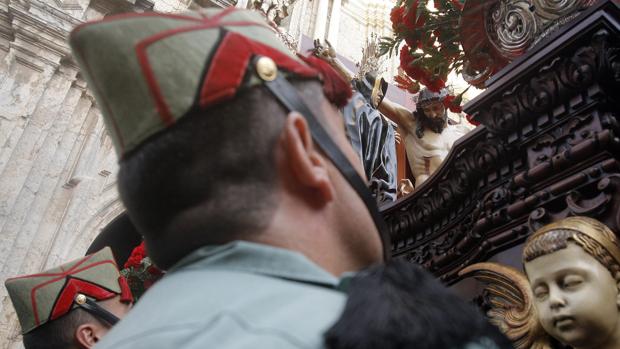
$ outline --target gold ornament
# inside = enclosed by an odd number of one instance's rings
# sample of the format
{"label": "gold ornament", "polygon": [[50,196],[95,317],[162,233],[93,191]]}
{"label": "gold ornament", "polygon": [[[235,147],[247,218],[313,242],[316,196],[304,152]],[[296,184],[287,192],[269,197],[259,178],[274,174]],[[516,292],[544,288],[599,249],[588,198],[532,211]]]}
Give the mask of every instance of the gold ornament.
{"label": "gold ornament", "polygon": [[262,80],[267,81],[272,81],[276,79],[277,75],[277,66],[275,62],[271,58],[267,57],[262,57],[257,60],[256,65],[256,70],[258,75]]}
{"label": "gold ornament", "polygon": [[80,305],[82,305],[86,303],[87,299],[85,295],[83,294],[78,294],[75,299],[75,302]]}

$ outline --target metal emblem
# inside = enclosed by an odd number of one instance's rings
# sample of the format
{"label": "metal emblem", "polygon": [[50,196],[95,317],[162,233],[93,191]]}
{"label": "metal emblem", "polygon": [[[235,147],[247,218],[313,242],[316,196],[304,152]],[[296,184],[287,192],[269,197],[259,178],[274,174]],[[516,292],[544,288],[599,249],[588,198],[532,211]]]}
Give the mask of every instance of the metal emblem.
{"label": "metal emblem", "polygon": [[85,304],[87,299],[85,295],[83,294],[78,294],[75,299],[75,302],[80,305],[81,305]]}
{"label": "metal emblem", "polygon": [[262,80],[267,81],[272,81],[276,79],[277,75],[277,66],[275,62],[271,58],[267,57],[262,57],[257,60],[256,65],[256,71],[258,75]]}

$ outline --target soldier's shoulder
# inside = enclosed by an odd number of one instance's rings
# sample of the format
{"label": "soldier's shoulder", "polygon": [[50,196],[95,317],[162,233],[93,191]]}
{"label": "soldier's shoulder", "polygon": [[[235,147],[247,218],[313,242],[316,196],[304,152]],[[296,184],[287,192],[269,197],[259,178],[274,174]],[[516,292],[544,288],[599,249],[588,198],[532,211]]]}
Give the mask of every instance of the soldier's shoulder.
{"label": "soldier's shoulder", "polygon": [[229,271],[196,271],[179,273],[163,279],[140,300],[135,309],[104,338],[101,348],[200,348],[210,344],[223,348],[243,347],[249,343],[261,343],[258,347],[281,348],[322,348],[322,334],[339,316],[346,300],[345,295],[335,290],[311,284],[262,275]]}
{"label": "soldier's shoulder", "polygon": [[195,349],[213,347],[232,349],[253,347],[258,348],[321,348],[322,344],[318,335],[316,340],[309,340],[305,338],[299,338],[284,331],[276,328],[262,327],[246,320],[239,314],[228,312],[222,312],[201,322],[174,323],[130,336],[113,340],[104,340],[95,349],[155,349],[159,348],[190,349]]}

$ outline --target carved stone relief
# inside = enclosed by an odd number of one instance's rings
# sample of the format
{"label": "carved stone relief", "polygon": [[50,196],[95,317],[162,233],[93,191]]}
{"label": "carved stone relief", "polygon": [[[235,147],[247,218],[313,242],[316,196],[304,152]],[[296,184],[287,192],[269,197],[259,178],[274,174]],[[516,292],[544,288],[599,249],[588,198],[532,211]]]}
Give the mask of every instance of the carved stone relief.
{"label": "carved stone relief", "polygon": [[[154,2],[146,0],[128,1],[13,0],[0,1],[0,273],[2,279],[21,274],[33,273],[82,255],[101,229],[123,211],[114,183],[117,158],[104,129],[99,110],[72,60],[67,42],[68,32],[83,21],[122,11],[142,11],[152,9]],[[20,347],[19,325],[4,287],[0,287],[0,348]]]}

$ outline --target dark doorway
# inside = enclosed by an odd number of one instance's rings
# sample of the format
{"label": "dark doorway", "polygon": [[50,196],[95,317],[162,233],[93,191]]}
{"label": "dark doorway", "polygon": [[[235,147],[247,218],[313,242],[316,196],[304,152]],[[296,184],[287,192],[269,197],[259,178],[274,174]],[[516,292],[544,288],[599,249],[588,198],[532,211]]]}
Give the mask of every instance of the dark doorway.
{"label": "dark doorway", "polygon": [[133,249],[141,243],[142,238],[126,213],[125,211],[103,229],[90,246],[86,252],[86,254],[90,254],[96,252],[105,247],[108,246],[112,249],[117,263],[120,268],[123,268],[123,266],[129,257]]}

